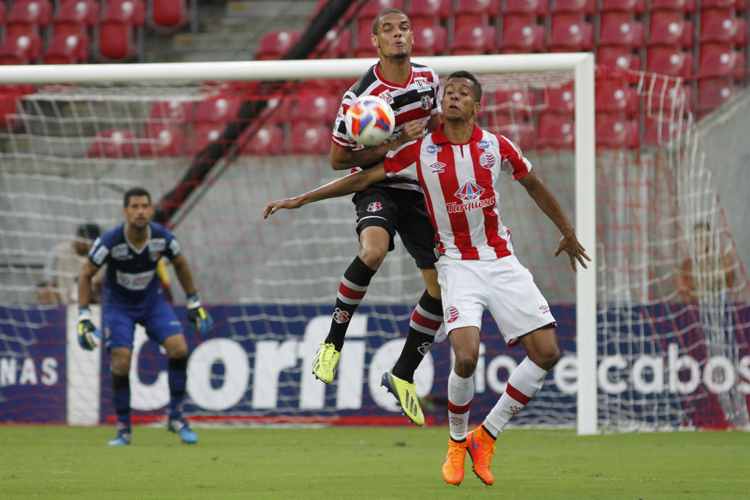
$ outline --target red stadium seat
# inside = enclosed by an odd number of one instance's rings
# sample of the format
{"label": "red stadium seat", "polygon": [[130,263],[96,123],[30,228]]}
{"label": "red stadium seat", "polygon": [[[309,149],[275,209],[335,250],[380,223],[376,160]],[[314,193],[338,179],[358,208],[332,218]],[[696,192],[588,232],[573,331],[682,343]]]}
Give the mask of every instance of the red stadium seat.
{"label": "red stadium seat", "polygon": [[133,59],[137,54],[137,47],[135,37],[135,29],[143,25],[144,19],[145,6],[141,0],[114,0],[108,3],[100,22],[96,44],[95,57],[102,62],[123,62]]}
{"label": "red stadium seat", "polygon": [[593,26],[589,23],[578,21],[572,21],[566,17],[558,17],[553,18],[548,43],[548,52],[579,52],[592,50],[593,46]]}
{"label": "red stadium seat", "polygon": [[144,136],[139,146],[138,154],[142,157],[175,157],[185,155],[185,133],[183,128],[177,125],[165,123],[150,124],[146,127]]}
{"label": "red stadium seat", "polygon": [[7,8],[5,4],[2,0],[0,0],[0,27],[4,25],[6,16],[5,16]]}
{"label": "red stadium seat", "polygon": [[488,26],[492,24],[499,14],[499,0],[456,0],[452,16],[453,22],[453,29],[456,34],[464,27]]}
{"label": "red stadium seat", "polygon": [[85,33],[90,29],[97,24],[100,10],[99,5],[95,0],[69,0],[63,2],[52,20],[54,35],[63,34],[72,34]]}
{"label": "red stadium seat", "polygon": [[291,50],[300,39],[302,35],[300,31],[294,30],[277,30],[264,33],[256,50],[254,55],[256,60],[280,60]]}
{"label": "red stadium seat", "polygon": [[698,99],[697,110],[699,114],[708,113],[718,108],[738,95],[745,89],[742,86],[734,85],[728,80],[723,78],[706,80],[699,83],[697,91],[698,93]]}
{"label": "red stadium seat", "polygon": [[190,13],[187,0],[150,0],[148,3],[147,21],[148,26],[156,32],[163,33],[172,33],[182,28],[190,19]]}
{"label": "red stadium seat", "polygon": [[23,85],[2,85],[0,88],[0,129],[6,130],[14,128],[18,121],[17,114],[17,108],[18,100],[27,94],[32,94],[34,91],[31,86]]}
{"label": "red stadium seat", "polygon": [[328,31],[325,37],[318,45],[310,58],[331,59],[348,58],[351,51],[351,40],[352,38],[351,31],[347,29],[339,30],[333,29]]}
{"label": "red stadium seat", "polygon": [[192,156],[203,150],[212,143],[218,141],[221,137],[226,124],[213,122],[204,122],[202,123],[196,123],[193,127],[192,132],[185,142],[187,155]]}
{"label": "red stadium seat", "polygon": [[649,145],[658,145],[665,144],[685,133],[688,128],[687,120],[673,120],[669,118],[664,118],[657,116],[647,116],[646,118],[643,142]]}
{"label": "red stadium seat", "polygon": [[241,155],[257,156],[278,155],[282,153],[283,132],[279,126],[272,124],[265,124],[257,129],[248,128],[238,139],[241,149]]}
{"label": "red stadium seat", "polygon": [[546,30],[544,26],[538,25],[528,19],[521,17],[511,17],[510,19],[506,18],[505,20],[500,48],[500,53],[506,54],[511,53],[523,53],[540,52],[544,50],[545,45]]}
{"label": "red stadium seat", "polygon": [[470,55],[489,54],[494,52],[496,45],[496,29],[491,26],[482,26],[468,27],[462,28],[455,33],[454,39],[449,48],[450,55]]}
{"label": "red stadium seat", "polygon": [[695,0],[651,0],[649,8],[650,11],[665,10],[679,11],[686,13],[691,13],[695,12]]}
{"label": "red stadium seat", "polygon": [[412,52],[412,56],[427,56],[444,55],[447,48],[447,29],[441,26],[432,26],[430,27],[421,27],[413,28],[414,43]]}
{"label": "red stadium seat", "polygon": [[734,17],[726,11],[704,11],[701,16],[700,33],[699,41],[702,44],[709,42],[713,42],[737,45],[744,45],[746,41],[746,20]]}
{"label": "red stadium seat", "polygon": [[570,114],[574,111],[575,101],[574,88],[573,84],[568,84],[564,85],[550,86],[544,90],[543,98],[544,110],[549,113],[559,113]]}
{"label": "red stadium seat", "polygon": [[320,95],[316,96],[305,96],[297,98],[291,116],[292,121],[306,120],[317,121],[324,123],[332,123],[336,117],[340,104],[340,97],[336,96],[327,96]]}
{"label": "red stadium seat", "polygon": [[596,140],[596,146],[601,148],[608,149],[638,148],[638,124],[636,120],[598,113],[596,117],[596,126],[595,130]]}
{"label": "red stadium seat", "polygon": [[492,113],[489,117],[487,130],[496,135],[503,135],[518,145],[523,150],[533,149],[535,130],[532,124],[528,121],[524,120],[514,119],[509,115]]}
{"label": "red stadium seat", "polygon": [[358,32],[365,31],[372,35],[372,22],[376,15],[386,8],[396,8],[403,11],[404,5],[404,0],[371,0],[365,2],[363,7],[357,11],[356,17]]}
{"label": "red stadium seat", "polygon": [[195,107],[195,103],[188,101],[178,101],[159,101],[154,103],[148,117],[154,120],[159,120],[185,124],[191,121]]}
{"label": "red stadium seat", "polygon": [[602,14],[600,24],[600,35],[598,41],[599,45],[615,45],[624,46],[633,49],[641,48],[644,44],[644,28],[643,23],[630,19],[628,14],[618,13],[612,13],[608,14]]}
{"label": "red stadium seat", "polygon": [[728,47],[709,44],[701,47],[697,75],[699,78],[729,76],[739,79],[744,79],[746,71],[746,58],[743,52],[732,50]]}
{"label": "red stadium seat", "polygon": [[511,115],[515,117],[528,118],[530,117],[537,103],[536,93],[525,88],[510,88],[497,90],[491,93],[491,100],[495,113]]}
{"label": "red stadium seat", "polygon": [[360,31],[357,36],[357,40],[353,48],[353,57],[358,58],[377,57],[377,50],[372,43],[371,32],[367,31]]}
{"label": "red stadium seat", "polygon": [[11,7],[6,20],[6,35],[20,35],[34,33],[39,33],[40,28],[48,26],[51,20],[52,8],[51,3],[47,0],[16,0]]}
{"label": "red stadium seat", "polygon": [[[281,124],[289,121],[292,110],[293,103],[291,98],[278,98],[275,97],[268,99],[266,106],[260,114],[260,121],[270,123]],[[317,91],[312,95],[318,95]]]}
{"label": "red stadium seat", "polygon": [[536,144],[538,149],[573,149],[574,145],[574,123],[571,115],[560,114],[556,113],[541,113],[538,119]]}
{"label": "red stadium seat", "polygon": [[601,46],[597,49],[596,60],[598,66],[608,66],[637,71],[641,71],[641,57],[631,52],[630,48],[615,46]]}
{"label": "red stadium seat", "polygon": [[647,50],[646,70],[650,72],[685,78],[690,78],[693,73],[693,57],[691,53],[664,47],[652,47]]}
{"label": "red stadium seat", "polygon": [[581,14],[585,16],[590,16],[596,13],[597,7],[597,0],[556,0],[551,9],[552,14],[557,13],[568,12]]}
{"label": "red stadium seat", "polygon": [[747,0],[701,0],[700,5],[701,10],[708,9],[731,9],[739,12],[747,8]]}
{"label": "red stadium seat", "polygon": [[42,44],[40,35],[33,33],[27,34],[7,34],[0,47],[0,65],[23,65],[38,61],[41,55],[41,46]]}
{"label": "red stadium seat", "polygon": [[288,151],[294,154],[301,155],[329,155],[331,146],[331,132],[330,128],[319,122],[311,121],[300,121],[291,123],[291,134],[287,143]]}
{"label": "red stadium seat", "polygon": [[602,0],[600,8],[600,13],[613,12],[627,12],[635,15],[639,15],[645,13],[646,4],[646,0]]}
{"label": "red stadium seat", "polygon": [[97,158],[130,158],[135,156],[135,151],[136,135],[132,130],[122,129],[111,129],[100,132],[96,137],[92,145],[88,151],[88,157]]}
{"label": "red stadium seat", "polygon": [[663,110],[669,113],[672,109],[679,113],[685,113],[690,111],[693,96],[691,87],[680,84],[675,80],[671,78],[658,78],[650,80],[647,85],[647,90],[650,97],[645,102],[646,107],[645,112],[648,114],[658,114]]}
{"label": "red stadium seat", "polygon": [[595,106],[597,112],[617,113],[629,116],[635,116],[638,111],[638,96],[635,90],[618,81],[606,80],[597,81],[595,92]]}
{"label": "red stadium seat", "polygon": [[523,14],[538,17],[545,17],[548,13],[549,0],[506,0],[504,8],[502,10],[503,15]]}
{"label": "red stadium seat", "polygon": [[69,34],[62,33],[54,35],[43,55],[44,64],[75,64],[87,62],[88,58],[90,42],[89,36],[85,33]]}
{"label": "red stadium seat", "polygon": [[669,11],[660,11],[651,13],[650,21],[648,46],[662,45],[677,46],[683,48],[693,47],[693,23],[685,19],[682,13]]}
{"label": "red stadium seat", "polygon": [[210,97],[198,103],[194,119],[195,123],[205,123],[224,124],[236,118],[242,101],[233,97],[219,95]]}
{"label": "red stadium seat", "polygon": [[419,26],[435,26],[446,21],[451,16],[453,0],[410,0],[409,8],[406,12],[412,22],[412,27]]}

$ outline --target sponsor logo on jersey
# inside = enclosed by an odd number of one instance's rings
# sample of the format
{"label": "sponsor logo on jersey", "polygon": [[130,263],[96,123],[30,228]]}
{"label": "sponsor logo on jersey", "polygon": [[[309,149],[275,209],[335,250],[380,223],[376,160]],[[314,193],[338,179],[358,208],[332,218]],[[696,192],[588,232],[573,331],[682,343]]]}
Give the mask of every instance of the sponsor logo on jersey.
{"label": "sponsor logo on jersey", "polygon": [[470,202],[478,200],[481,196],[485,189],[474,183],[469,181],[459,188],[459,189],[454,195],[464,202]]}
{"label": "sponsor logo on jersey", "polygon": [[478,147],[482,149],[488,149],[492,146],[492,142],[491,141],[483,140],[478,143]]}
{"label": "sponsor logo on jersey", "polygon": [[384,100],[388,103],[392,105],[394,101],[392,96],[389,90],[387,89],[377,95]]}
{"label": "sponsor logo on jersey", "polygon": [[340,309],[341,308],[336,308],[333,314],[333,318],[336,323],[340,324],[348,322],[350,320],[350,316],[348,312]]}
{"label": "sponsor logo on jersey", "polygon": [[446,208],[449,214],[456,213],[469,212],[475,209],[481,209],[487,207],[491,207],[495,205],[496,200],[494,195],[490,197],[466,203],[460,203],[452,202],[446,204]]}
{"label": "sponsor logo on jersey", "polygon": [[161,257],[162,256],[161,252],[149,252],[149,257],[150,261],[155,262],[157,262]]}
{"label": "sponsor logo on jersey", "polygon": [[122,243],[114,246],[111,251],[112,258],[118,260],[123,260],[128,258],[128,247],[126,243]]}
{"label": "sponsor logo on jersey", "polygon": [[154,277],[155,271],[149,271],[141,273],[127,273],[117,270],[116,273],[116,282],[121,286],[129,290],[137,291],[146,289],[149,284]]}
{"label": "sponsor logo on jersey", "polygon": [[148,244],[149,252],[158,252],[163,251],[166,247],[166,240],[163,238],[156,239],[151,239]]}
{"label": "sponsor logo on jersey", "polygon": [[367,212],[376,212],[382,210],[383,206],[380,202],[374,202],[370,204],[369,204],[367,208]]}
{"label": "sponsor logo on jersey", "polygon": [[428,145],[426,148],[426,153],[432,155],[442,151],[442,149],[440,146],[432,145]]}
{"label": "sponsor logo on jersey", "polygon": [[414,82],[416,86],[418,91],[421,92],[426,91],[431,89],[431,87],[426,77],[415,77]]}
{"label": "sponsor logo on jersey", "polygon": [[421,99],[421,105],[422,109],[427,110],[431,109],[432,105],[432,100],[430,96],[422,96]]}
{"label": "sponsor logo on jersey", "polygon": [[454,307],[452,306],[445,310],[444,319],[446,323],[451,323],[455,321],[459,318],[459,311]]}
{"label": "sponsor logo on jersey", "polygon": [[446,164],[441,162],[436,162],[428,166],[428,170],[429,168],[432,173],[440,174],[445,172],[444,166],[445,168]]}
{"label": "sponsor logo on jersey", "polygon": [[491,169],[495,165],[496,161],[494,154],[487,152],[483,152],[479,157],[479,162],[480,166],[486,169]]}

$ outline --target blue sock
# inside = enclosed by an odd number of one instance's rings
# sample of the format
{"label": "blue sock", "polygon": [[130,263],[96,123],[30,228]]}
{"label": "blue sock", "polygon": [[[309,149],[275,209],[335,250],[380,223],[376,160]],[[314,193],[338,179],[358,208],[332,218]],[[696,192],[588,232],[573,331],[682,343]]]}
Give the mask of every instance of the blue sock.
{"label": "blue sock", "polygon": [[168,405],[169,413],[169,419],[172,420],[181,418],[182,412],[182,408],[185,397],[187,374],[187,364],[188,358],[186,356],[179,358],[170,358],[168,364],[168,382],[170,393],[170,400]]}
{"label": "blue sock", "polygon": [[131,432],[130,411],[130,390],[129,377],[112,374],[113,405],[115,410],[117,421],[119,431]]}

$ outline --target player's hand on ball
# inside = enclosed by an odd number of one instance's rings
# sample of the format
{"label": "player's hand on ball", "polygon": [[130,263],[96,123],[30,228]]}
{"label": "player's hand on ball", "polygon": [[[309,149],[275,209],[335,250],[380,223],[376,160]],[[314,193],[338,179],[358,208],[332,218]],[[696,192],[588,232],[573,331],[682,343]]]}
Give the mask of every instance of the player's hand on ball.
{"label": "player's hand on ball", "polygon": [[103,338],[101,331],[95,327],[91,320],[90,308],[81,308],[79,311],[79,319],[77,332],[79,345],[85,350],[91,351],[98,345],[95,339],[98,338]]}
{"label": "player's hand on ball", "polygon": [[193,332],[198,332],[202,334],[207,334],[211,332],[214,321],[209,314],[208,314],[202,306],[196,295],[187,296],[187,303],[189,328]]}
{"label": "player's hand on ball", "polygon": [[296,209],[302,206],[297,198],[287,198],[287,199],[275,201],[268,204],[267,205],[264,210],[263,216],[264,220],[274,213],[281,209]]}

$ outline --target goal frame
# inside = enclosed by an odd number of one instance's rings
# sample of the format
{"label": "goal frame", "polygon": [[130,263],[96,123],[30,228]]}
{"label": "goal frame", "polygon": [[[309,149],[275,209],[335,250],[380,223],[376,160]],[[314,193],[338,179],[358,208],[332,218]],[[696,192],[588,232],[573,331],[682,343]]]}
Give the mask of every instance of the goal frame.
{"label": "goal frame", "polygon": [[[457,70],[465,70],[477,74],[517,73],[522,72],[573,72],[575,91],[575,225],[577,235],[592,260],[588,270],[576,274],[577,418],[577,431],[580,436],[594,434],[598,431],[597,344],[597,301],[596,210],[592,210],[596,203],[595,156],[594,53],[563,53],[559,54],[532,54],[418,57],[414,59],[431,67],[442,76]],[[373,58],[356,59],[171,63],[79,65],[4,66],[0,76],[0,84],[63,84],[174,81],[219,81],[284,80],[358,77],[374,63]]]}

